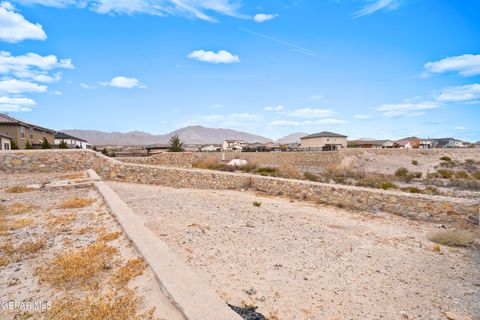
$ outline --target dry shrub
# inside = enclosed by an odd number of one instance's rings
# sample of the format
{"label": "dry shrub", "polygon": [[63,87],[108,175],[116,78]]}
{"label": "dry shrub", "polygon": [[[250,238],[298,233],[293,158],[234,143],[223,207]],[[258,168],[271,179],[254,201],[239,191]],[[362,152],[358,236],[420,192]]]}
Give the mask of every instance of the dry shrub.
{"label": "dry shrub", "polygon": [[37,189],[32,188],[29,188],[24,186],[15,186],[6,190],[6,192],[11,193],[20,193],[31,192]]}
{"label": "dry shrub", "polygon": [[80,208],[88,206],[92,204],[96,200],[89,198],[72,198],[61,203],[59,207],[59,208],[63,209],[74,208]]}
{"label": "dry shrub", "polygon": [[101,227],[98,231],[99,236],[98,236],[97,240],[100,241],[111,241],[116,239],[120,236],[121,232],[118,231],[114,232],[106,232],[106,229],[103,227]]}
{"label": "dry shrub", "polygon": [[9,264],[9,260],[5,257],[0,257],[0,267],[1,267],[5,266]]}
{"label": "dry shrub", "polygon": [[86,233],[91,233],[93,230],[93,228],[89,226],[88,226],[80,228],[76,232],[76,234],[81,235],[85,234]]}
{"label": "dry shrub", "polygon": [[16,229],[23,228],[32,224],[33,224],[33,219],[31,218],[21,218],[16,220],[11,224],[9,225],[10,229]]}
{"label": "dry shrub", "polygon": [[32,210],[36,207],[32,205],[29,205],[16,202],[8,206],[7,211],[8,213],[17,215],[18,214],[23,214]]}
{"label": "dry shrub", "polygon": [[34,253],[45,247],[45,243],[44,240],[40,239],[39,240],[26,242],[23,243],[17,248],[17,252],[22,253]]}
{"label": "dry shrub", "polygon": [[135,259],[131,259],[123,266],[116,272],[111,281],[116,284],[125,285],[132,279],[143,274],[145,267],[143,260],[137,258]]}
{"label": "dry shrub", "polygon": [[474,235],[470,232],[465,230],[443,230],[435,233],[429,236],[429,240],[443,245],[457,247],[466,247],[470,246],[474,243],[475,239]]}
{"label": "dry shrub", "polygon": [[51,228],[58,226],[62,227],[67,225],[76,220],[76,214],[74,213],[67,213],[69,214],[57,215],[49,215],[47,219],[48,219],[48,226]]}
{"label": "dry shrub", "polygon": [[15,251],[14,247],[13,246],[10,242],[4,242],[0,247],[0,251],[7,255],[12,255]]}
{"label": "dry shrub", "polygon": [[299,179],[303,179],[304,177],[302,173],[295,167],[291,165],[285,164],[283,165],[281,165],[278,169],[279,176],[284,178]]}
{"label": "dry shrub", "polygon": [[101,271],[105,269],[113,254],[117,252],[115,248],[108,246],[103,242],[99,242],[97,241],[84,248],[76,250],[70,250],[65,253],[57,254],[56,258],[51,261],[46,265],[37,269],[40,280],[50,282],[56,285],[62,285],[69,282],[73,282],[77,281],[83,284],[93,279],[95,275],[101,273]]}
{"label": "dry shrub", "polygon": [[52,320],[123,320],[152,318],[152,314],[146,317],[137,314],[137,306],[139,299],[132,289],[125,289],[112,291],[102,294],[98,292],[94,292],[85,298],[80,298],[64,297],[54,303],[52,308],[47,311],[46,318]]}

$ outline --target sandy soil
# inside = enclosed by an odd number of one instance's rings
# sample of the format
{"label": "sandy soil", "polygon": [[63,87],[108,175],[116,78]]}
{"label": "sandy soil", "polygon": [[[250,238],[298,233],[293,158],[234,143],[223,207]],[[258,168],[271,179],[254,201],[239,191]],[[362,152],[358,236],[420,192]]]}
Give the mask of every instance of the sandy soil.
{"label": "sandy soil", "polygon": [[[413,172],[422,172],[426,177],[426,174],[435,172],[438,165],[443,161],[439,159],[444,155],[438,152],[430,152],[428,149],[423,152],[416,150],[410,154],[401,153],[393,155],[380,154],[366,150],[365,153],[345,156],[342,160],[341,164],[345,169],[384,174],[394,174],[397,169],[401,167],[404,167]],[[453,160],[462,161],[469,159],[474,159],[478,160],[480,157],[480,148],[476,153],[470,149],[465,152],[463,150],[459,150],[452,155],[452,150],[445,154]],[[419,163],[416,165],[412,165],[412,160],[415,160]]]}
{"label": "sandy soil", "polygon": [[[341,209],[290,201],[286,199],[263,197],[250,192],[177,189],[167,187],[116,183],[111,182],[111,186],[162,240],[166,241],[185,261],[208,278],[215,289],[226,301],[234,305],[253,304],[265,315],[276,315],[282,319],[446,319],[445,312],[455,312],[462,319],[480,319],[480,258],[477,249],[451,248],[442,246],[440,254],[433,251],[433,244],[426,237],[439,226],[410,220],[387,214],[354,213]],[[252,205],[253,201],[262,202],[258,208]]]}
{"label": "sandy soil", "polygon": [[[128,259],[139,258],[139,255],[124,235],[120,233],[118,238],[108,241],[108,245],[118,250],[109,264],[99,273],[99,291],[89,291],[93,289],[80,286],[59,287],[47,282],[40,282],[37,269],[49,263],[57,254],[86,247],[97,239],[102,227],[107,232],[117,232],[121,230],[99,195],[92,186],[77,188],[42,188],[31,192],[19,193],[8,193],[7,189],[12,186],[24,186],[32,184],[44,184],[56,179],[69,179],[70,183],[85,181],[85,173],[75,173],[71,175],[51,175],[47,174],[13,175],[0,174],[0,205],[8,207],[15,203],[20,203],[31,207],[27,212],[19,214],[7,214],[2,222],[10,225],[21,219],[32,219],[26,226],[18,228],[9,228],[0,235],[1,246],[0,257],[8,261],[7,265],[0,265],[0,302],[50,302],[54,305],[62,302],[67,298],[81,298],[102,293],[113,288],[108,281]],[[138,314],[143,314],[155,307],[154,318],[179,320],[184,318],[164,295],[153,274],[147,267],[141,275],[129,281],[127,287],[133,290],[138,298]],[[0,319],[37,319],[50,318],[48,312],[49,306],[44,305],[44,310],[32,310],[22,307],[12,310],[0,309]],[[84,198],[93,199],[94,203],[86,207],[63,209],[58,208],[61,202],[73,198]],[[44,245],[40,250],[28,253],[19,253],[20,244],[43,240]],[[74,221],[58,224],[52,223],[52,217],[59,217],[73,214]],[[13,245],[13,253],[6,249],[6,244]]]}

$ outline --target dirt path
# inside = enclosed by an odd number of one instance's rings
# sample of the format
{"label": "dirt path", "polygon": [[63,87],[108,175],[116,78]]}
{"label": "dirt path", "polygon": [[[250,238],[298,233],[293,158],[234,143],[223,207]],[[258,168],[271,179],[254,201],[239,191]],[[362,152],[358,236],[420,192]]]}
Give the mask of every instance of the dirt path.
{"label": "dirt path", "polygon": [[[415,222],[387,214],[374,216],[364,213],[354,213],[341,209],[289,201],[285,199],[260,197],[251,192],[186,189],[118,183],[108,183],[120,196],[158,236],[164,240],[188,263],[196,270],[205,274],[219,294],[228,302],[235,305],[250,304],[259,306],[259,311],[266,315],[277,315],[279,319],[417,319],[446,319],[444,312],[451,311],[474,318],[480,316],[480,268],[478,250],[441,247],[441,254],[435,253],[427,235],[437,229],[437,225]],[[252,205],[255,200],[262,204],[258,207]]]}

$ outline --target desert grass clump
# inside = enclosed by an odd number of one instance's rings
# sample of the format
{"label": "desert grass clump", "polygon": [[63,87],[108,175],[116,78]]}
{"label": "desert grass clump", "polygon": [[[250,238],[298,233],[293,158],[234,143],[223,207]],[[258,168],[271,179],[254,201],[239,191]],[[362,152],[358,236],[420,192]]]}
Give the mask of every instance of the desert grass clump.
{"label": "desert grass clump", "polygon": [[446,169],[438,169],[437,172],[442,178],[449,179],[453,178],[455,175],[455,171]]}
{"label": "desert grass clump", "polygon": [[128,260],[126,264],[119,268],[119,270],[113,275],[112,281],[114,284],[125,285],[132,279],[143,274],[145,267],[143,260],[137,258]]}
{"label": "desert grass clump", "polygon": [[320,181],[320,177],[315,174],[309,172],[305,172],[304,175],[305,179],[309,180],[310,181],[316,182]]}
{"label": "desert grass clump", "polygon": [[452,161],[452,159],[450,157],[446,156],[442,156],[440,159],[440,160],[448,162]]}
{"label": "desert grass clump", "polygon": [[26,227],[32,225],[34,221],[33,220],[32,218],[22,218],[15,220],[9,225],[10,229],[18,229]]}
{"label": "desert grass clump", "polygon": [[8,258],[4,257],[0,257],[0,267],[1,267],[5,266],[9,264],[9,262]]}
{"label": "desert grass clump", "polygon": [[27,213],[35,208],[35,206],[21,203],[17,202],[15,202],[10,205],[6,209],[8,213],[16,215],[21,214]]}
{"label": "desert grass clump", "polygon": [[59,227],[63,227],[70,224],[71,222],[75,221],[77,217],[75,213],[67,213],[69,214],[53,215],[49,215],[47,219],[48,221],[48,225],[51,229],[52,228],[59,226]]}
{"label": "desert grass clump", "polygon": [[277,171],[277,175],[280,177],[294,179],[303,179],[304,177],[300,171],[295,167],[291,165],[285,164],[284,164],[279,167]]}
{"label": "desert grass clump", "polygon": [[22,193],[31,192],[35,190],[37,190],[36,189],[23,186],[15,186],[7,189],[6,192],[11,193]]}
{"label": "desert grass clump", "polygon": [[94,292],[84,298],[64,297],[54,303],[52,308],[47,311],[46,318],[52,320],[119,320],[142,319],[153,319],[148,317],[142,316],[137,314],[137,307],[139,300],[134,291],[127,288],[119,290],[111,291],[104,294],[98,292]]}
{"label": "desert grass clump", "polygon": [[40,240],[32,241],[25,242],[21,244],[20,244],[16,251],[23,254],[32,253],[34,253],[44,248],[45,247],[45,243],[43,239],[38,239]]}
{"label": "desert grass clump", "polygon": [[417,166],[418,165],[418,161],[417,160],[413,160],[412,159],[411,164]]}
{"label": "desert grass clump", "polygon": [[400,189],[401,190],[405,192],[414,193],[422,193],[422,190],[416,187],[405,187]]}
{"label": "desert grass clump", "polygon": [[78,283],[85,284],[92,281],[95,276],[105,270],[113,254],[118,250],[101,242],[97,241],[84,248],[74,250],[70,250],[64,253],[60,253],[51,261],[44,266],[38,268],[37,270],[40,280],[50,282],[58,286],[62,286],[66,284],[78,282]]}
{"label": "desert grass clump", "polygon": [[278,168],[270,167],[261,167],[257,169],[256,172],[263,176],[276,176],[278,173]]}
{"label": "desert grass clump", "polygon": [[98,231],[99,236],[98,236],[97,240],[100,241],[111,241],[117,239],[121,234],[121,232],[119,231],[111,232],[107,232],[105,228],[103,227],[101,227]]}
{"label": "desert grass clump", "polygon": [[61,203],[59,207],[59,208],[63,209],[78,208],[82,208],[91,205],[96,200],[89,198],[72,198]]}
{"label": "desert grass clump", "polygon": [[394,174],[395,174],[395,176],[403,178],[407,177],[409,173],[408,169],[404,168],[405,167],[401,167],[397,169]]}
{"label": "desert grass clump", "polygon": [[474,243],[475,239],[474,235],[470,232],[465,230],[458,230],[451,229],[453,230],[445,230],[439,231],[429,236],[429,240],[439,244],[448,246],[457,247],[469,247]]}

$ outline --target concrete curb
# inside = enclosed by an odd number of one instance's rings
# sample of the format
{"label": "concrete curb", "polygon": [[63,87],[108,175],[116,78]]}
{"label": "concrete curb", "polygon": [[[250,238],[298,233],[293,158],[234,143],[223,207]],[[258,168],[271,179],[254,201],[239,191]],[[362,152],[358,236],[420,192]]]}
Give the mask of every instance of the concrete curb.
{"label": "concrete curb", "polygon": [[207,282],[199,278],[192,269],[175,256],[165,242],[161,240],[139,220],[137,215],[129,208],[109,186],[98,177],[94,170],[88,169],[88,175],[95,180],[94,184],[111,210],[127,236],[133,243],[146,262],[151,268],[165,293],[188,320],[241,320],[242,318],[232,310],[226,304],[214,291]]}

